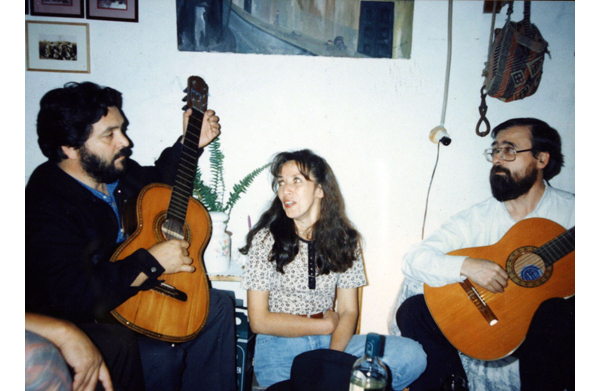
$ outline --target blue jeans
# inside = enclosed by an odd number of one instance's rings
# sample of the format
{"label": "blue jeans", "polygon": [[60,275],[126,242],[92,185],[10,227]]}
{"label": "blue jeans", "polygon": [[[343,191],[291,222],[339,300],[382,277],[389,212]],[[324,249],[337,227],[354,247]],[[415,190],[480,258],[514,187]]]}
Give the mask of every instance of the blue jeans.
{"label": "blue jeans", "polygon": [[[323,336],[319,335],[293,338],[279,337],[269,335],[259,334],[256,339],[254,366],[257,381],[261,387],[267,387],[275,383],[289,379],[293,360],[297,355],[307,351],[329,348],[331,335]],[[392,389],[397,390],[403,390],[424,372],[426,365],[426,356],[420,344],[410,339],[396,336],[385,336],[385,346],[382,360],[389,368],[392,375]],[[358,357],[364,355],[366,335],[354,335],[346,347],[345,352]]]}

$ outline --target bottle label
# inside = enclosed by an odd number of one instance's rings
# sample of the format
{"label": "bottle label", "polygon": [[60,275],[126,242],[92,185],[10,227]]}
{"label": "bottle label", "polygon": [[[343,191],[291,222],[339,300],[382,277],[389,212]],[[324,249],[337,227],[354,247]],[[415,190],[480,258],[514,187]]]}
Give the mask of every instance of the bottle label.
{"label": "bottle label", "polygon": [[365,390],[364,387],[357,385],[351,383],[350,386],[349,391],[363,391]]}
{"label": "bottle label", "polygon": [[366,390],[377,391],[384,391],[386,387],[386,382],[385,380],[370,378],[366,378],[360,379],[354,376],[353,376],[350,381],[349,391],[362,391]]}
{"label": "bottle label", "polygon": [[384,391],[385,389],[385,385],[381,386],[382,385],[377,386],[373,384],[369,385],[373,387],[366,388],[359,385],[356,385],[351,383],[350,386],[349,391],[363,391],[367,390],[372,391]]}

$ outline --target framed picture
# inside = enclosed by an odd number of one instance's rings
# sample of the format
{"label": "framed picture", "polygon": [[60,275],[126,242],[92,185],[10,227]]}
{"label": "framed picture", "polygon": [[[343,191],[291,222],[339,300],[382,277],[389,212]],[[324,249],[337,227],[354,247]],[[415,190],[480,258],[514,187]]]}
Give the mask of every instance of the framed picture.
{"label": "framed picture", "polygon": [[27,70],[34,71],[90,73],[89,38],[89,25],[82,23],[70,23],[26,21],[26,38]]}
{"label": "framed picture", "polygon": [[50,16],[63,17],[84,18],[84,13],[83,0],[31,0],[31,15],[36,16]]}
{"label": "framed picture", "polygon": [[176,0],[177,42],[179,51],[216,52],[345,57],[360,59],[382,58],[397,59],[409,59],[411,54],[414,7],[415,1],[403,0],[373,0],[369,1],[347,0]]}
{"label": "framed picture", "polygon": [[110,20],[115,21],[134,22],[138,22],[138,0],[86,0],[86,17],[89,19]]}

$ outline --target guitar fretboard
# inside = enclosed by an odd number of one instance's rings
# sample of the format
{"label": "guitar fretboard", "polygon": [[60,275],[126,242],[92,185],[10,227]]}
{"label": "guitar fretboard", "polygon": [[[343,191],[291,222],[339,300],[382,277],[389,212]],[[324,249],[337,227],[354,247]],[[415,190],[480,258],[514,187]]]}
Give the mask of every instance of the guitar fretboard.
{"label": "guitar fretboard", "polygon": [[548,242],[533,252],[540,256],[548,266],[553,264],[571,252],[575,250],[575,226]]}
{"label": "guitar fretboard", "polygon": [[189,198],[192,194],[193,188],[193,184],[199,157],[198,146],[202,122],[204,114],[197,109],[193,109],[193,112],[189,120],[183,144],[182,154],[179,163],[177,173],[167,214],[167,219],[174,219],[184,224],[188,206]]}

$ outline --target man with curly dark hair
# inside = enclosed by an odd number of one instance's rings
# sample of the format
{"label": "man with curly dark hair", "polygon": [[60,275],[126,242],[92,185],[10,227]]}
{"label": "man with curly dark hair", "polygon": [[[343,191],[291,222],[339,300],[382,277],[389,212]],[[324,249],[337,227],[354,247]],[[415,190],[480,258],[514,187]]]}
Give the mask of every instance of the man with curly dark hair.
{"label": "man with curly dark hair", "polygon": [[[187,342],[172,344],[135,333],[124,326],[115,323],[109,313],[142,290],[147,290],[160,283],[161,275],[194,272],[186,241],[175,239],[160,242],[148,248],[141,248],[117,262],[109,262],[115,250],[127,237],[123,222],[123,209],[126,201],[136,197],[143,187],[151,183],[172,184],[183,147],[180,139],[164,151],[153,166],[143,167],[131,159],[132,143],[127,134],[128,121],[122,109],[122,94],[112,88],[86,83],[71,83],[47,93],[41,101],[37,124],[39,146],[48,160],[33,171],[26,187],[25,241],[26,311],[71,321],[87,334],[100,350],[108,366],[116,390],[180,390],[203,389],[231,391],[235,389],[235,337],[233,303],[222,291],[210,290],[210,310],[206,324],[198,336]],[[200,151],[220,134],[219,118],[209,109],[203,119],[199,144]],[[191,114],[191,109],[184,114],[184,130]]]}

